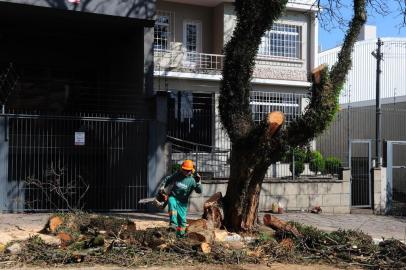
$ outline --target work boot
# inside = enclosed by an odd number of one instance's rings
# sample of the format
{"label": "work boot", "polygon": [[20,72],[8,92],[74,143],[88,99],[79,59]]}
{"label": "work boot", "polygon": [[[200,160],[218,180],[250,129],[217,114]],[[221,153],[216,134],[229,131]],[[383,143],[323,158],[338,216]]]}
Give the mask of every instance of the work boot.
{"label": "work boot", "polygon": [[167,231],[170,232],[177,232],[177,226],[173,224],[172,224],[168,227]]}

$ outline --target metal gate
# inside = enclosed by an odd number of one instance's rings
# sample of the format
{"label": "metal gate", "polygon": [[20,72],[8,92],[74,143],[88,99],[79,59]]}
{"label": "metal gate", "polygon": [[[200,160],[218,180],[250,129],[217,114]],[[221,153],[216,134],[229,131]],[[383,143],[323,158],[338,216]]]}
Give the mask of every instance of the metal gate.
{"label": "metal gate", "polygon": [[388,141],[387,144],[387,198],[387,204],[388,210],[392,213],[400,215],[406,215],[406,141]]}
{"label": "metal gate", "polygon": [[138,200],[147,195],[148,121],[131,118],[114,118],[98,115],[55,116],[8,114],[8,125],[5,139],[9,147],[7,195],[7,211],[42,211],[81,208],[98,211],[142,210],[142,206],[138,205]]}
{"label": "metal gate", "polygon": [[355,208],[370,208],[372,204],[371,203],[371,171],[372,167],[371,156],[371,140],[351,140],[349,144],[349,164],[351,172],[351,206]]}

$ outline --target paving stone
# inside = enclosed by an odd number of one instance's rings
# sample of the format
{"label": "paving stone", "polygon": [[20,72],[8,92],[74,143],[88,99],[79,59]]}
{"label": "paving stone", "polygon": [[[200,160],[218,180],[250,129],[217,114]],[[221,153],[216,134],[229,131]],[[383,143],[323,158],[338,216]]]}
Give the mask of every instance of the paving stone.
{"label": "paving stone", "polygon": [[376,239],[382,239],[383,236],[385,239],[392,238],[392,237],[403,241],[406,240],[406,217],[379,216],[377,215],[349,214],[326,214],[296,213],[285,213],[277,217],[287,221],[290,220],[296,221],[304,224],[314,226],[326,231],[334,231],[340,229],[347,229],[360,230],[370,235]]}

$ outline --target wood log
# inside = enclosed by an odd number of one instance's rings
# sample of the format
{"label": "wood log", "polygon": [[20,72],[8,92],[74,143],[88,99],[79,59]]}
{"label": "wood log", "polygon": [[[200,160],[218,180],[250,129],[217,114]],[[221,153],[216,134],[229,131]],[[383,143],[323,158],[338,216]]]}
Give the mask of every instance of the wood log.
{"label": "wood log", "polygon": [[211,245],[208,243],[201,243],[200,247],[202,251],[204,254],[208,254],[211,253]]}
{"label": "wood log", "polygon": [[229,235],[229,233],[225,230],[220,230],[216,229],[218,230],[214,230],[214,233],[215,241],[219,242],[223,242],[226,241],[226,240]]}
{"label": "wood log", "polygon": [[199,242],[206,243],[212,243],[214,240],[214,234],[212,230],[201,230],[203,231],[195,232],[190,232],[187,234],[188,238]]}
{"label": "wood log", "polygon": [[267,117],[267,122],[269,126],[268,131],[268,136],[273,136],[279,129],[283,124],[285,120],[285,117],[283,113],[279,111],[276,111],[269,113]]}
{"label": "wood log", "polygon": [[275,217],[270,215],[271,214],[266,214],[263,219],[264,223],[264,225],[268,226],[275,230],[279,230],[292,233],[295,237],[300,237],[304,236],[297,230],[297,228],[291,225],[286,222]]}
{"label": "wood log", "polygon": [[208,221],[205,219],[200,219],[196,220],[193,220],[189,221],[189,226],[187,228],[187,232],[198,232],[209,229],[208,228]]}
{"label": "wood log", "polygon": [[46,234],[53,233],[51,234],[56,234],[57,230],[64,222],[64,221],[61,217],[54,215],[49,218],[43,229],[40,230],[39,233]]}
{"label": "wood log", "polygon": [[73,243],[74,241],[73,237],[69,234],[65,232],[60,232],[62,233],[58,233],[56,237],[60,240],[61,246],[62,247],[66,247]]}
{"label": "wood log", "polygon": [[221,228],[223,222],[222,203],[222,194],[221,192],[217,192],[208,199],[204,204],[203,209],[204,207],[204,212],[202,218],[207,220],[208,222],[207,223],[208,229],[217,229]]}
{"label": "wood log", "polygon": [[289,238],[287,238],[283,239],[280,243],[280,246],[287,252],[292,252],[294,248],[294,244],[293,240]]}

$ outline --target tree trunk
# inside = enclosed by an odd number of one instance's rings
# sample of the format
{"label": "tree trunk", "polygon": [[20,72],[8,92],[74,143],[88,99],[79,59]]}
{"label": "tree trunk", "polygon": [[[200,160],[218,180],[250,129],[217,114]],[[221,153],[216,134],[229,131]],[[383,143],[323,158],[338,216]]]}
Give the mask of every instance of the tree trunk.
{"label": "tree trunk", "polygon": [[252,149],[242,150],[234,146],[232,152],[232,156],[230,166],[230,177],[227,189],[226,197],[224,199],[224,224],[228,230],[237,232],[243,230],[251,230],[256,224],[261,186],[269,164],[262,159],[258,160],[254,164],[249,158],[250,154],[252,154]]}
{"label": "tree trunk", "polygon": [[265,31],[271,27],[273,22],[281,15],[288,0],[236,0],[235,5],[237,17],[237,23],[232,37],[224,48],[225,56],[222,74],[223,78],[220,91],[220,102],[219,106],[221,122],[226,130],[232,144],[230,164],[230,176],[226,195],[224,199],[224,225],[231,231],[250,230],[256,223],[262,183],[267,170],[272,161],[276,161],[286,151],[288,146],[295,147],[304,145],[323,132],[332,120],[338,109],[338,97],[351,64],[351,52],[356,41],[357,36],[366,20],[366,0],[353,0],[354,13],[336,63],[329,72],[328,67],[321,67],[318,73],[313,76],[312,93],[311,101],[303,115],[281,130],[272,128],[272,123],[264,121],[259,124],[255,123],[252,118],[249,99],[249,93],[251,89],[251,80],[255,64],[255,57]]}

